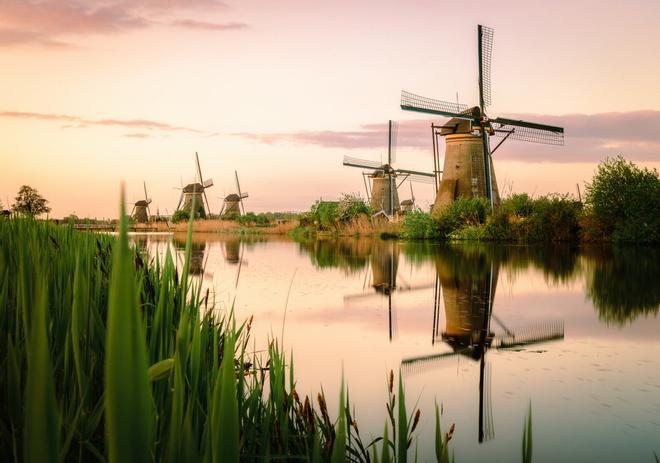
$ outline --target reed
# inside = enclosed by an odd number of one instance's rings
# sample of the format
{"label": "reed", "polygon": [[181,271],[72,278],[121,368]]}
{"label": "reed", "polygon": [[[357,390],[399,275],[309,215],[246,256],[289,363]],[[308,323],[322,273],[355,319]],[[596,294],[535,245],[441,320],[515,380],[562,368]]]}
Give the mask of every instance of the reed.
{"label": "reed", "polygon": [[310,461],[369,461],[379,442],[397,452],[398,461],[404,461],[420,414],[407,416],[402,391],[396,414],[391,386],[389,416],[394,442],[379,436],[365,443],[361,437],[347,387],[341,387],[338,415],[331,419],[322,390],[315,401],[297,394],[292,357],[288,362],[276,341],[271,342],[267,353],[255,354],[249,343],[251,320],[237,325],[231,314],[218,314],[209,303],[208,293],[187,277],[192,245],[192,226],[189,222],[184,268],[177,268],[169,251],[162,262],[147,257],[128,244],[126,219],[121,221],[119,237],[75,231],[71,225],[65,227],[29,219],[0,220],[0,396],[9,399],[0,401],[0,461],[258,461],[283,458]]}

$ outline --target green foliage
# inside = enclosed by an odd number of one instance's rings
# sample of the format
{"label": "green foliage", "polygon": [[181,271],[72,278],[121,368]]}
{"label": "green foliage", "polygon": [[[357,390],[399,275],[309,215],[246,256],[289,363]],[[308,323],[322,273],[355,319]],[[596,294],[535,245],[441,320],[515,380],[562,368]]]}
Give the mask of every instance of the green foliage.
{"label": "green foliage", "polygon": [[405,215],[401,227],[401,237],[409,239],[424,239],[443,238],[440,232],[439,224],[435,217],[427,213],[419,211],[411,211]]}
{"label": "green foliage", "polygon": [[318,200],[312,207],[310,211],[315,223],[319,230],[328,230],[335,229],[338,223],[338,213],[339,203],[335,201],[324,201]]}
{"label": "green foliage", "polygon": [[50,212],[51,208],[47,206],[48,201],[39,194],[37,190],[27,185],[20,186],[20,188],[12,208],[14,212],[31,216],[37,216],[41,214]]}
{"label": "green foliage", "polygon": [[531,463],[532,459],[533,450],[532,429],[532,412],[531,403],[530,401],[527,414],[524,424],[523,436],[522,445],[522,459],[523,463]]}
{"label": "green foliage", "polygon": [[630,242],[660,242],[660,181],[657,170],[641,169],[634,164],[619,156],[613,159],[608,159],[600,163],[592,180],[586,189],[586,202],[602,230],[605,237],[610,237],[613,241]]}
{"label": "green foliage", "polygon": [[235,217],[240,225],[247,226],[255,226],[262,227],[269,226],[272,219],[268,213],[262,213],[256,214],[252,212],[247,212],[246,214]]}
{"label": "green foliage", "polygon": [[185,210],[179,209],[172,215],[171,221],[174,223],[178,223],[184,221],[188,221],[190,217],[190,216],[189,212]]}
{"label": "green foliage", "polygon": [[346,194],[346,193],[341,196],[336,212],[336,220],[345,223],[352,221],[362,215],[370,216],[372,212],[370,207],[365,202],[359,194]]}
{"label": "green foliage", "polygon": [[[0,402],[0,461],[131,461],[212,461],[221,459],[259,461],[279,456],[305,461],[329,461],[342,427],[329,416],[323,394],[318,395],[318,407],[307,397],[301,399],[296,392],[292,361],[287,366],[276,343],[272,343],[266,354],[248,351],[250,321],[235,328],[231,315],[221,316],[206,302],[199,283],[188,280],[191,256],[190,223],[183,268],[179,273],[168,250],[163,260],[145,261],[136,249],[128,247],[125,219],[118,237],[83,232],[30,219],[0,221],[0,366],[0,396],[7,399]],[[346,393],[345,406],[345,456],[365,461],[373,443],[363,443]],[[391,388],[389,406],[392,429],[398,428]],[[420,418],[417,413],[408,432],[408,442]]]}
{"label": "green foliage", "polygon": [[437,220],[439,224],[440,232],[442,235],[446,236],[455,231],[466,226],[476,226],[484,223],[491,209],[489,201],[483,197],[476,197],[474,198],[458,198],[453,202],[442,210],[437,216]]}
{"label": "green foliage", "polygon": [[579,219],[582,209],[581,204],[568,196],[555,194],[540,197],[536,199],[531,199],[525,194],[513,196],[502,201],[500,207],[489,217],[484,230],[483,239],[497,241],[516,241],[537,242],[576,241],[579,236]]}

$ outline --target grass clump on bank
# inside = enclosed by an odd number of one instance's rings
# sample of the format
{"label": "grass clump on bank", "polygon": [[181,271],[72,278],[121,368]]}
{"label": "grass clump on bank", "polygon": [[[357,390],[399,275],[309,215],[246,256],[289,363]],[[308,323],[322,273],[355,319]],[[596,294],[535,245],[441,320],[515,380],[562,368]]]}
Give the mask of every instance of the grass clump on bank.
{"label": "grass clump on bank", "polygon": [[398,413],[394,412],[391,375],[388,425],[392,437],[363,443],[349,398],[342,391],[337,421],[330,418],[324,395],[319,393],[315,407],[312,399],[298,397],[292,361],[287,362],[276,343],[271,343],[266,354],[256,355],[247,350],[251,322],[236,326],[232,316],[220,316],[208,305],[209,295],[188,278],[192,245],[190,222],[183,269],[177,269],[169,249],[162,263],[149,260],[128,245],[126,219],[122,220],[118,238],[81,232],[30,219],[0,220],[0,395],[8,400],[0,400],[0,460],[36,462],[65,461],[260,461],[271,458],[300,459],[306,461],[371,461],[378,451],[404,462],[420,417],[418,411],[406,414],[402,382],[399,386]]}

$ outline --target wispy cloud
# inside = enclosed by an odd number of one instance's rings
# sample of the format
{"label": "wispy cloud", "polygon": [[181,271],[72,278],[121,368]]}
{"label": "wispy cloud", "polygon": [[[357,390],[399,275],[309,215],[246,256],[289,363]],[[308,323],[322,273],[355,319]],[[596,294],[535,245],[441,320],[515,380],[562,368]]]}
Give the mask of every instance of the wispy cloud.
{"label": "wispy cloud", "polygon": [[186,19],[188,20],[177,20],[172,22],[171,25],[178,27],[195,30],[216,31],[227,31],[245,29],[249,27],[247,24],[238,22],[220,23],[216,23],[201,21]]}
{"label": "wispy cloud", "polygon": [[[558,162],[571,162],[596,161],[612,155],[621,154],[631,159],[650,161],[660,161],[660,111],[646,110],[640,111],[602,113],[589,115],[575,114],[556,116],[529,114],[509,114],[508,117],[565,127],[566,146],[560,147],[508,141],[496,153],[497,158],[535,162],[543,161]],[[361,125],[357,130],[343,131],[334,131],[330,130],[275,133],[234,133],[234,135],[262,143],[271,144],[281,143],[316,146],[325,148],[362,149],[372,149],[383,148],[387,142],[387,123]],[[432,150],[431,125],[432,119],[428,120],[411,120],[399,122],[397,146],[405,148]],[[440,121],[434,118],[435,124]]]}
{"label": "wispy cloud", "polygon": [[67,123],[61,128],[76,128],[88,126],[100,126],[117,127],[133,129],[152,130],[166,131],[167,132],[180,131],[200,134],[204,134],[204,131],[188,127],[174,125],[162,122],[144,119],[90,119],[72,115],[45,113],[10,111],[0,111],[0,117],[15,119],[26,119]]}
{"label": "wispy cloud", "polygon": [[128,133],[124,135],[124,137],[131,138],[142,139],[151,137],[151,135],[146,133]]}
{"label": "wispy cloud", "polygon": [[[171,15],[183,10],[189,11],[204,10],[204,12],[225,8],[225,3],[213,0],[94,0],[81,1],[60,0],[3,0],[0,9],[0,46],[27,45],[64,48],[74,46],[62,38],[94,34],[116,34],[163,24],[159,19],[162,15]],[[236,30],[247,26],[242,23],[214,23],[191,20],[171,21],[174,26],[219,31]]]}

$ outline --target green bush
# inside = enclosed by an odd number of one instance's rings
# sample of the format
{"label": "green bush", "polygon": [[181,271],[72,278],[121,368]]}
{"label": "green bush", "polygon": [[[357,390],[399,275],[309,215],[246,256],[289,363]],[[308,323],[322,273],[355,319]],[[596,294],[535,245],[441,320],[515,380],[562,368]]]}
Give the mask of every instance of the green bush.
{"label": "green bush", "polygon": [[269,214],[263,213],[256,214],[252,212],[249,212],[242,215],[236,217],[236,219],[240,225],[247,226],[253,226],[262,227],[269,226],[271,221]]}
{"label": "green bush", "polygon": [[172,222],[176,223],[184,221],[188,221],[190,216],[188,212],[184,210],[177,210],[172,216]]}
{"label": "green bush", "polygon": [[502,200],[500,205],[499,210],[508,214],[512,214],[521,217],[528,217],[533,213],[534,207],[534,201],[525,193],[520,194],[514,194]]}
{"label": "green bush", "polygon": [[595,218],[602,231],[603,236],[610,238],[614,241],[631,242],[658,242],[660,238],[660,181],[657,170],[641,169],[634,164],[619,156],[600,163],[591,183],[586,186],[586,202],[590,212]]}
{"label": "green bush", "polygon": [[477,226],[485,223],[487,217],[491,209],[488,199],[483,197],[477,197],[473,198],[458,198],[439,213],[437,217],[441,235],[448,236],[453,232],[467,226]]}
{"label": "green bush", "polygon": [[351,221],[362,215],[371,215],[371,209],[359,195],[353,194],[342,194],[336,212],[336,219],[340,222],[346,223]]}
{"label": "green bush", "polygon": [[405,215],[404,219],[401,226],[401,237],[410,239],[445,238],[440,232],[439,224],[436,218],[429,214],[419,211],[411,211]]}
{"label": "green bush", "polygon": [[312,215],[316,224],[320,230],[329,230],[337,227],[338,217],[337,213],[339,205],[339,202],[333,201],[324,201],[318,200],[312,207],[310,212]]}

